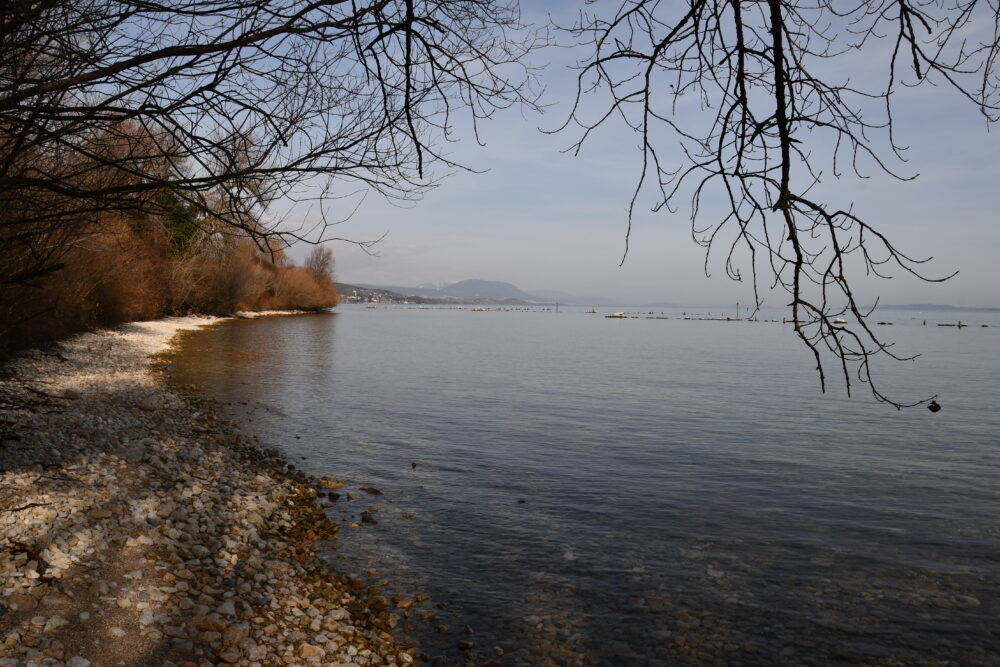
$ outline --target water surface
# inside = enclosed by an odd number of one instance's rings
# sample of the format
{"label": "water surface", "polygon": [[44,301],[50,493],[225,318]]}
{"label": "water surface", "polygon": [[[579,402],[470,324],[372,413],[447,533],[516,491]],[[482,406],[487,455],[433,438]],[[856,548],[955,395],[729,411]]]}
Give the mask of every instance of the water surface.
{"label": "water surface", "polygon": [[[919,362],[893,365],[879,371],[888,388],[904,399],[938,394],[943,411],[896,410],[874,403],[863,387],[849,400],[838,384],[822,396],[809,356],[782,324],[685,320],[674,310],[661,319],[610,320],[575,309],[490,312],[438,309],[340,307],[338,314],[235,321],[186,336],[173,370],[179,381],[199,383],[258,434],[310,473],[344,480],[354,499],[341,498],[330,512],[333,520],[361,527],[343,531],[333,558],[341,569],[395,596],[430,595],[399,622],[424,653],[441,661],[510,664],[827,664],[834,662],[997,664],[1000,659],[1000,410],[1000,331],[997,314],[886,312],[886,332],[903,352],[924,352]],[[933,325],[960,318],[975,325],[962,330]],[[366,509],[379,523],[358,522]],[[381,497],[358,490],[375,486]]]}

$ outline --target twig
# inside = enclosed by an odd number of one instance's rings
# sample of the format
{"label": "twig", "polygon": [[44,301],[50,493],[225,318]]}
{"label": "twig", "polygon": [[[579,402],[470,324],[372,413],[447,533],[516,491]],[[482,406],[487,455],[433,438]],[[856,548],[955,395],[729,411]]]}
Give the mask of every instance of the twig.
{"label": "twig", "polygon": [[[20,507],[10,508],[0,508],[0,512],[16,512],[21,511],[32,508],[51,505],[53,503],[30,503]],[[16,545],[20,545],[22,543],[15,542],[11,542]]]}

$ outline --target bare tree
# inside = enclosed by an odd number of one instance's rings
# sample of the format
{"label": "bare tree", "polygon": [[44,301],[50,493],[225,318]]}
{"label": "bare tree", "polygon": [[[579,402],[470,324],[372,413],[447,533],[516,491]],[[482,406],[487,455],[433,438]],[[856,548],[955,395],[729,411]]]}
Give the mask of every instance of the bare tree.
{"label": "bare tree", "polygon": [[[195,205],[218,223],[218,229],[238,229],[265,247],[277,247],[297,239],[331,240],[329,224],[342,216],[327,210],[336,197],[361,188],[393,198],[414,198],[434,182],[433,164],[456,167],[441,151],[441,140],[450,140],[458,111],[475,123],[501,108],[518,104],[534,106],[533,75],[522,57],[540,42],[520,24],[517,2],[497,0],[13,0],[0,7],[0,284],[26,284],[59,269],[59,254],[75,233],[102,211],[155,211],[159,193],[168,191],[185,205]],[[318,223],[302,226],[263,213],[275,201],[317,203]]]}
{"label": "bare tree", "polygon": [[306,259],[304,265],[305,269],[318,281],[332,284],[334,281],[334,260],[332,251],[327,247],[318,245],[313,247]]}
{"label": "bare tree", "polygon": [[[868,314],[855,297],[851,279],[863,273],[887,278],[893,267],[928,281],[941,281],[922,272],[925,259],[911,257],[848,203],[825,202],[818,192],[825,176],[839,178],[846,169],[861,177],[872,168],[900,177],[893,170],[903,151],[893,133],[893,103],[899,87],[927,83],[951,88],[976,105],[990,122],[997,118],[998,5],[977,0],[879,0],[842,3],[829,0],[690,0],[681,3],[656,0],[613,0],[612,12],[585,14],[566,31],[591,51],[579,64],[576,104],[562,129],[578,128],[577,152],[601,125],[622,121],[640,137],[641,171],[628,208],[629,232],[635,207],[646,187],[655,186],[659,198],[653,209],[675,211],[680,199],[689,196],[693,238],[704,247],[707,274],[712,248],[723,247],[727,276],[739,282],[749,272],[758,309],[762,303],[761,280],[789,294],[795,333],[814,354],[823,390],[825,386],[824,356],[832,351],[850,393],[853,376],[868,384],[877,399],[901,408],[904,404],[887,398],[873,382],[871,361],[880,354],[899,359],[870,326]],[[724,202],[721,215],[709,217],[700,210],[708,200]],[[696,107],[701,113],[678,113],[683,106]]]}

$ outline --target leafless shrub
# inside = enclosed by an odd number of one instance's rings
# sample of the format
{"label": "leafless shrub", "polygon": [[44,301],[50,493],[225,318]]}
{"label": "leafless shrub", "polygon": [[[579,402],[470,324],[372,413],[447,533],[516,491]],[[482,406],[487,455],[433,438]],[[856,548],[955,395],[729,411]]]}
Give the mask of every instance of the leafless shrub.
{"label": "leafless shrub", "polygon": [[267,302],[270,308],[281,310],[291,309],[308,310],[317,310],[336,305],[339,301],[339,297],[332,282],[321,279],[311,270],[301,267],[284,267],[275,276],[273,294]]}
{"label": "leafless shrub", "polygon": [[129,320],[154,318],[163,315],[166,304],[166,284],[163,278],[168,272],[162,236],[149,224],[109,215],[90,229],[86,229],[60,253],[62,270],[38,277],[29,284],[8,286],[0,294],[0,310],[3,326],[0,330],[0,353],[28,345],[37,344],[77,331]]}
{"label": "leafless shrub", "polygon": [[307,257],[305,263],[305,268],[319,284],[334,284],[334,262],[332,250],[324,246],[315,246]]}
{"label": "leafless shrub", "polygon": [[177,262],[172,277],[172,289],[171,308],[178,312],[191,311],[219,315],[227,315],[241,309],[253,307],[270,282],[269,272],[263,268],[257,258],[259,252],[254,244],[246,238],[232,243],[216,244],[203,240],[190,255]]}

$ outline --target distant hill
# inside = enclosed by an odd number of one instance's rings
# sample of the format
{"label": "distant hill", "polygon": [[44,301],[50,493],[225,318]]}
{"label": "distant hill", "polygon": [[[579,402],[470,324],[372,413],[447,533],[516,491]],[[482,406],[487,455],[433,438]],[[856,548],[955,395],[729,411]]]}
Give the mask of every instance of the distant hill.
{"label": "distant hill", "polygon": [[389,291],[406,296],[430,299],[462,300],[466,302],[485,301],[498,301],[545,304],[560,303],[564,305],[584,305],[589,306],[605,304],[626,305],[619,299],[590,295],[584,296],[574,295],[563,291],[549,290],[536,290],[526,291],[508,282],[476,279],[468,279],[449,284],[442,287],[411,287],[392,285],[360,284],[363,288]]}
{"label": "distant hill", "polygon": [[[397,302],[408,299],[415,302],[438,303],[495,303],[522,304],[552,304],[557,303],[569,306],[597,306],[602,305],[633,306],[638,304],[634,300],[588,295],[582,296],[555,290],[538,290],[524,291],[510,282],[468,279],[438,287],[413,287],[379,284],[362,284],[352,285],[353,288],[395,293]],[[673,303],[643,304],[656,308],[681,307]]]}
{"label": "distant hill", "polygon": [[[534,290],[527,292],[508,282],[471,279],[445,285],[441,287],[413,287],[382,285],[337,283],[337,288],[345,302],[415,303],[436,304],[490,304],[521,305],[558,303],[569,306],[590,306],[609,305],[648,308],[690,308],[694,306],[666,302],[630,304],[624,301],[595,296],[578,296],[563,291],[549,290]],[[879,304],[878,311],[1000,312],[999,307],[968,307],[943,304],[919,304],[885,305]],[[729,306],[700,306],[711,308],[723,308]]]}
{"label": "distant hill", "polygon": [[470,279],[450,284],[440,288],[361,284],[362,288],[390,291],[405,296],[423,297],[429,299],[467,300],[516,301],[527,303],[545,301],[530,294],[507,282]]}
{"label": "distant hill", "polygon": [[362,289],[387,291],[402,296],[419,296],[423,297],[432,295],[436,296],[439,290],[432,288],[409,287],[392,285],[380,285],[363,283],[359,283],[355,286]]}
{"label": "distant hill", "polygon": [[440,289],[436,288],[338,283],[337,289],[345,303],[395,303],[434,304],[529,305],[540,303],[530,295],[507,283],[469,280],[456,283]]}
{"label": "distant hill", "polygon": [[385,303],[402,303],[408,299],[401,294],[389,290],[378,288],[371,288],[362,286],[343,283],[336,283],[336,289],[342,300],[347,303],[370,303],[374,302]]}
{"label": "distant hill", "polygon": [[532,295],[527,293],[510,283],[505,282],[470,279],[447,285],[442,290],[442,296],[465,298],[510,299],[518,299],[526,301],[533,301],[538,299]]}

